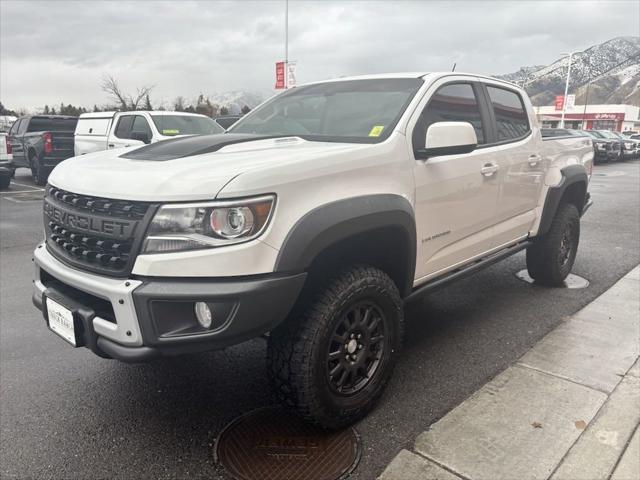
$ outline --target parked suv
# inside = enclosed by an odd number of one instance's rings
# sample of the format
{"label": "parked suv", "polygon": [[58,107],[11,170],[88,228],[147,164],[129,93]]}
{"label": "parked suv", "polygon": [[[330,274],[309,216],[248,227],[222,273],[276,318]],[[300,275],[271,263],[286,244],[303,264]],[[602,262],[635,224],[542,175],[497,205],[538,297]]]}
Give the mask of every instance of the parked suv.
{"label": "parked suv", "polygon": [[225,134],[180,138],[126,150],[100,152],[70,160],[53,170],[44,201],[45,242],[35,248],[34,304],[42,310],[48,327],[72,346],[89,348],[98,355],[128,362],[146,361],[162,356],[218,349],[269,333],[267,355],[270,380],[279,398],[306,419],[329,429],[351,424],[372,409],[387,383],[402,347],[404,303],[524,249],[529,273],[540,285],[561,286],[575,262],[580,234],[580,218],[591,204],[587,190],[593,160],[592,139],[578,136],[543,140],[530,102],[523,89],[501,80],[460,73],[371,75],[293,87],[245,115]]}
{"label": "parked suv", "polygon": [[38,185],[44,185],[51,170],[62,161],[73,156],[73,134],[77,121],[77,117],[54,115],[21,116],[11,127],[8,139],[12,153],[14,166],[30,168],[34,182]]}

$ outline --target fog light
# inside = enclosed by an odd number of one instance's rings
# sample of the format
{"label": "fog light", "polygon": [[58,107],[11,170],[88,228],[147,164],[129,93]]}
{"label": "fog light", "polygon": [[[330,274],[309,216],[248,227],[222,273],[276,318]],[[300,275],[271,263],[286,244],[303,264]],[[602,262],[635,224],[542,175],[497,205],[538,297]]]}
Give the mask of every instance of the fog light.
{"label": "fog light", "polygon": [[197,320],[202,327],[206,329],[210,328],[212,324],[212,313],[207,303],[203,302],[196,302],[194,308]]}

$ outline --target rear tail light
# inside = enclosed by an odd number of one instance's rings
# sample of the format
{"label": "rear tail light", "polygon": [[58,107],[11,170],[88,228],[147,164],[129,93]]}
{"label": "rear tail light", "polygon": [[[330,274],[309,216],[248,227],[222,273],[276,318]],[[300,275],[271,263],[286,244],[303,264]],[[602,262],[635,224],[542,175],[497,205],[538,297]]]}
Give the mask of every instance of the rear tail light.
{"label": "rear tail light", "polygon": [[51,153],[53,150],[52,138],[50,133],[46,133],[43,135],[44,141],[44,152],[47,153]]}
{"label": "rear tail light", "polygon": [[9,140],[9,136],[5,136],[6,150],[7,154],[12,154],[12,145]]}

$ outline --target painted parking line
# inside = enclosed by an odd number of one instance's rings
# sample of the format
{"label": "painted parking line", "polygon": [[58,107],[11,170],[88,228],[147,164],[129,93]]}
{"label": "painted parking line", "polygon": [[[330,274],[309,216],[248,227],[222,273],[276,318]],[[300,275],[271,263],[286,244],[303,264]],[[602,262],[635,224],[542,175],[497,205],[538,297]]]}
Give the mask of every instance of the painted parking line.
{"label": "painted parking line", "polygon": [[36,187],[31,185],[20,183],[15,181],[11,181],[12,184],[15,185],[28,188],[39,191],[44,191],[44,188]]}

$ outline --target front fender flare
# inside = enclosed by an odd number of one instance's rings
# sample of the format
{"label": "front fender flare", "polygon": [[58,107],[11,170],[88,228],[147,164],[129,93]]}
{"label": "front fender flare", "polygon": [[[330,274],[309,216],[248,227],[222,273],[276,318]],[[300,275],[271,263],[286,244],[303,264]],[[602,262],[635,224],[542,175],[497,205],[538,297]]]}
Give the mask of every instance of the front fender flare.
{"label": "front fender flare", "polygon": [[406,198],[391,194],[376,194],[349,198],[329,203],[316,208],[299,219],[287,235],[277,258],[275,268],[275,272],[290,272],[303,271],[309,268],[316,256],[328,247],[353,236],[383,228],[395,228],[401,236],[406,260],[403,266],[404,278],[401,294],[406,295],[412,287],[416,260],[416,225],[412,206]]}

